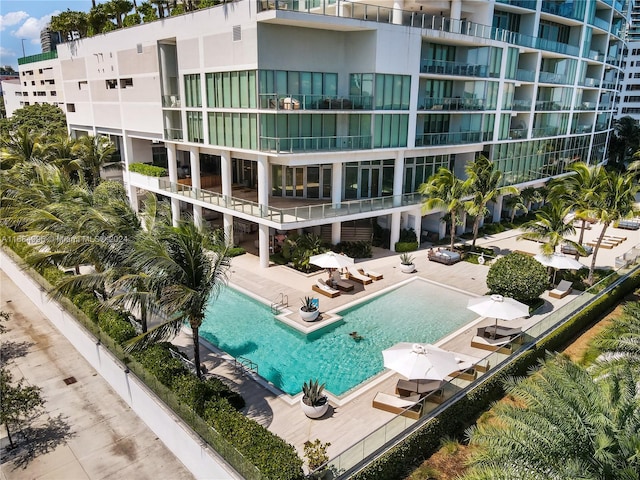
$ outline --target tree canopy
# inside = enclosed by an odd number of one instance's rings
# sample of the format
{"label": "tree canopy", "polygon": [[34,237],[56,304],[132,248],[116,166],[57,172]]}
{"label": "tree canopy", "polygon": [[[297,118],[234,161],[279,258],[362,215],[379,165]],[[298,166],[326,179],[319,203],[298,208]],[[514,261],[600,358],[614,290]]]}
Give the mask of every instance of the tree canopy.
{"label": "tree canopy", "polygon": [[6,128],[1,133],[4,135],[11,131],[15,131],[21,127],[49,136],[50,135],[62,134],[66,135],[66,114],[57,106],[49,104],[38,104],[21,107],[14,112],[11,118],[7,119]]}

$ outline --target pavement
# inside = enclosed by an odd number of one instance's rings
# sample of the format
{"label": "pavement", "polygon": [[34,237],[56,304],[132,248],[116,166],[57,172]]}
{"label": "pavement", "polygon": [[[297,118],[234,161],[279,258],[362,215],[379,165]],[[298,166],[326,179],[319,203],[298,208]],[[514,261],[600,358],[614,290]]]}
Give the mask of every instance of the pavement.
{"label": "pavement", "polygon": [[[24,377],[25,384],[41,386],[41,394],[45,401],[44,413],[35,420],[28,432],[28,443],[9,451],[4,425],[0,433],[0,480],[13,480],[36,479],[40,480],[159,479],[185,480],[195,478],[96,372],[10,279],[0,270],[0,310],[12,313],[10,320],[3,323],[9,330],[2,335],[2,366],[7,365],[16,381]],[[20,440],[20,434],[13,433],[14,440]]]}

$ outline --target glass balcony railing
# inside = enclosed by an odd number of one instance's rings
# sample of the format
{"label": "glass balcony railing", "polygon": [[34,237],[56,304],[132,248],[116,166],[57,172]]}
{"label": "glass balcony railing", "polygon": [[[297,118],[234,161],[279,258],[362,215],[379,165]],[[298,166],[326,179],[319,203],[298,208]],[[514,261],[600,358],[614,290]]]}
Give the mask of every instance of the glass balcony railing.
{"label": "glass balcony railing", "polygon": [[601,88],[606,89],[615,90],[616,88],[616,83],[614,82],[603,81],[601,85]]}
{"label": "glass balcony railing", "polygon": [[548,101],[535,101],[535,111],[548,111],[569,110],[570,107],[560,102]]}
{"label": "glass balcony railing", "polygon": [[593,129],[593,125],[591,124],[585,124],[581,125],[576,125],[572,127],[572,133],[575,134],[583,134],[590,133]]}
{"label": "glass balcony railing", "polygon": [[164,131],[165,139],[168,140],[183,140],[183,134],[182,129],[172,128],[165,128]]}
{"label": "glass balcony railing", "polygon": [[496,0],[496,2],[529,9],[536,10],[537,5],[538,1],[536,0]]}
{"label": "glass balcony railing", "polygon": [[532,105],[532,101],[530,100],[514,100],[512,103],[511,109],[513,110],[524,111],[530,110]]}
{"label": "glass balcony railing", "polygon": [[527,130],[525,129],[519,128],[521,129],[510,129],[509,132],[509,140],[523,139],[527,137]]}
{"label": "glass balcony railing", "polygon": [[566,75],[552,72],[540,71],[539,77],[539,81],[543,83],[564,84],[568,84],[568,79]]}
{"label": "glass balcony railing", "polygon": [[162,98],[162,104],[163,108],[180,108],[181,106],[180,96],[177,94],[172,94],[170,95],[163,95]]}
{"label": "glass balcony railing", "polygon": [[595,78],[590,78],[588,77],[584,79],[579,81],[578,84],[582,86],[589,87],[598,88],[600,85],[600,80]]}
{"label": "glass balcony railing", "polygon": [[483,136],[488,134],[483,134],[483,132],[451,132],[449,133],[432,133],[416,134],[415,145],[418,146],[430,146],[451,145],[473,143],[483,142]]}
{"label": "glass balcony railing", "polygon": [[596,109],[596,102],[584,101],[586,102],[582,102],[574,107],[575,110],[583,110],[587,111]]}
{"label": "glass balcony railing", "polygon": [[600,132],[608,129],[608,124],[596,123],[595,127],[595,131]]}
{"label": "glass balcony railing", "polygon": [[601,52],[593,50],[590,50],[588,56],[590,59],[603,62],[605,61],[605,54]]}
{"label": "glass balcony railing", "polygon": [[516,80],[531,82],[535,82],[535,72],[534,70],[530,70],[518,69],[516,72]]}
{"label": "glass balcony railing", "polygon": [[598,17],[594,17],[594,19],[590,22],[588,22],[592,25],[605,31],[608,31],[610,28],[610,23],[607,21]]}
{"label": "glass balcony railing", "polygon": [[600,103],[598,106],[598,110],[608,110],[612,108],[612,103],[610,102],[606,102],[604,103]]}
{"label": "glass balcony railing", "polygon": [[424,110],[462,111],[471,111],[484,110],[487,108],[484,99],[464,99],[457,97],[452,98],[450,97],[441,98],[435,97],[426,97],[419,101],[419,109]]}
{"label": "glass balcony railing", "polygon": [[163,178],[159,178],[159,188],[164,191],[200,201],[235,212],[240,212],[257,218],[270,220],[280,225],[294,224],[311,220],[317,220],[325,218],[335,218],[376,211],[403,206],[418,205],[423,202],[424,197],[417,193],[345,201],[335,204],[330,203],[299,206],[288,208],[275,208],[235,197],[227,196],[218,193],[168,181]]}
{"label": "glass balcony railing", "polygon": [[266,137],[262,136],[259,140],[260,142],[260,150],[282,153],[306,152],[344,150],[351,150],[372,149],[372,136],[337,136],[315,137]]}
{"label": "glass balcony railing", "polygon": [[454,62],[435,60],[423,60],[421,68],[421,73],[431,73],[447,75],[453,75],[477,77],[481,77],[485,78],[490,76],[487,65],[473,65],[465,63]]}
{"label": "glass balcony railing", "polygon": [[[346,97],[323,95],[299,94],[290,94],[282,95],[273,93],[259,95],[259,104],[261,109],[290,110],[352,110],[356,109],[373,110],[373,96],[353,95]],[[396,110],[408,109],[409,105],[398,105]]]}
{"label": "glass balcony railing", "polygon": [[583,18],[574,11],[574,7],[573,3],[567,2],[563,3],[553,2],[541,2],[541,11],[543,12],[577,20],[583,20]]}
{"label": "glass balcony railing", "polygon": [[545,127],[534,128],[532,131],[532,137],[537,138],[557,136],[560,128],[553,126],[549,126]]}

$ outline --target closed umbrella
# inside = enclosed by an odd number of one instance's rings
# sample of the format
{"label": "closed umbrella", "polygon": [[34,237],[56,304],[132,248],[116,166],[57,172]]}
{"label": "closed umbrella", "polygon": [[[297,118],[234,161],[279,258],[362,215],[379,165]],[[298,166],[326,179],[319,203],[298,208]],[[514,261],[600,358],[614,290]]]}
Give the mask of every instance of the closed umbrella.
{"label": "closed umbrella", "polygon": [[474,312],[486,317],[494,317],[496,320],[495,325],[497,329],[497,319],[506,320],[511,320],[529,315],[529,306],[511,298],[496,294],[475,298],[469,299],[467,308]]}
{"label": "closed umbrella", "polygon": [[454,353],[439,348],[429,344],[422,344],[406,342],[402,342],[382,351],[385,367],[393,370],[411,380],[413,379],[436,380],[440,381],[453,372],[459,369],[459,362]]}
{"label": "closed umbrella", "polygon": [[345,255],[338,254],[332,251],[320,254],[311,256],[308,262],[322,268],[341,269],[350,266],[354,264],[354,259]]}
{"label": "closed umbrella", "polygon": [[558,270],[577,270],[585,267],[585,265],[571,257],[566,256],[562,254],[555,253],[551,255],[536,254],[533,258],[543,265],[554,269],[553,282],[555,285],[555,277]]}

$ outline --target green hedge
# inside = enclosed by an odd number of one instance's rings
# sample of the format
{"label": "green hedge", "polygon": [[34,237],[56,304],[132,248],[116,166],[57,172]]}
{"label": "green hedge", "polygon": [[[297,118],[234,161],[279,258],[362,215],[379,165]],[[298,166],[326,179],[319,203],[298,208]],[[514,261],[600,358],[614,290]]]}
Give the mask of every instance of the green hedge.
{"label": "green hedge", "polygon": [[438,450],[444,436],[463,436],[466,429],[476,421],[477,417],[490,407],[492,403],[504,396],[504,384],[506,379],[513,376],[524,376],[532,366],[536,365],[539,359],[544,358],[547,351],[558,351],[563,349],[584,331],[595,323],[618,304],[626,295],[640,287],[640,273],[636,273],[607,294],[600,297],[587,307],[583,309],[533,348],[525,352],[502,370],[481,383],[457,402],[446,409],[435,418],[427,422],[405,440],[371,463],[350,478],[354,480],[384,480],[407,477],[418,464]]}
{"label": "green hedge", "polygon": [[98,311],[98,325],[104,332],[121,345],[136,336],[136,331],[132,324],[125,318],[123,314],[112,309],[107,309],[103,311]]}
{"label": "green hedge", "polygon": [[368,258],[372,257],[372,245],[370,241],[363,241],[347,241],[338,243],[333,249],[336,253],[343,253],[348,256],[352,258]]}
{"label": "green hedge", "polygon": [[399,242],[395,243],[395,250],[397,253],[410,252],[418,250],[419,245],[417,241],[415,242]]}
{"label": "green hedge", "polygon": [[150,165],[142,163],[134,163],[129,165],[129,171],[140,174],[153,177],[163,177],[168,176],[168,172],[166,168]]}
{"label": "green hedge", "polygon": [[230,257],[234,257],[242,255],[246,253],[246,250],[242,247],[233,247],[228,250],[228,256]]}

